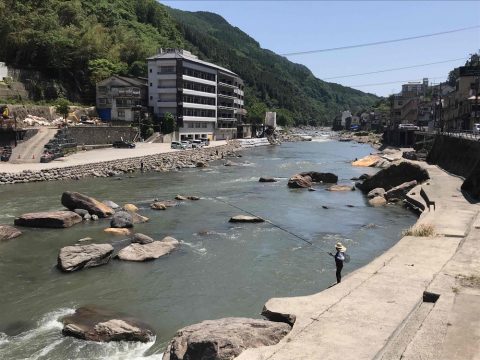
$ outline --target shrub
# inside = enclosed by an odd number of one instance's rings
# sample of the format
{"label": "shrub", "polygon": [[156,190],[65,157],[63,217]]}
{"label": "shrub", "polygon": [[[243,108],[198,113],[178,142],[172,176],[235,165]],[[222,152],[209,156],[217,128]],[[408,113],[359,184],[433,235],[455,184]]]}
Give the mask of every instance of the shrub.
{"label": "shrub", "polygon": [[432,224],[421,224],[417,226],[413,226],[406,230],[401,234],[404,236],[408,236],[425,237],[434,236],[435,234],[435,230]]}

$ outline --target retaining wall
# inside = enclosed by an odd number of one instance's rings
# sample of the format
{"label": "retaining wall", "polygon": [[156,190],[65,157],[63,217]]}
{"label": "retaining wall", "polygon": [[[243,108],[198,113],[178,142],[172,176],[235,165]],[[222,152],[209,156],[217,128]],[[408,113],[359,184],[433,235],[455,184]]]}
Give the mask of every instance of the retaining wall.
{"label": "retaining wall", "polygon": [[471,196],[475,198],[480,198],[480,141],[443,135],[437,135],[432,148],[427,157],[427,163],[439,165],[442,168],[451,173],[466,178],[462,186],[462,190],[467,192]]}
{"label": "retaining wall", "polygon": [[77,144],[82,145],[112,144],[115,141],[123,140],[128,141],[133,141],[137,131],[129,126],[114,127],[106,126],[82,127],[69,127],[69,134],[76,140]]}

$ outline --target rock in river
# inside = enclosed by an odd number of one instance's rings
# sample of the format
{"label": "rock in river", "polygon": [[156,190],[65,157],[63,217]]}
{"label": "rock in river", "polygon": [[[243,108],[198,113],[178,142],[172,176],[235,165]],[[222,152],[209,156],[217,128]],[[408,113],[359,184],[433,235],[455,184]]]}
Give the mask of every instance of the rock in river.
{"label": "rock in river", "polygon": [[369,199],[373,199],[375,197],[379,196],[383,197],[385,193],[385,189],[381,188],[375,188],[369,192],[367,196]]}
{"label": "rock in river", "polygon": [[121,341],[129,341],[148,342],[152,340],[155,335],[152,329],[147,325],[131,317],[116,313],[108,310],[90,306],[77,308],[74,314],[66,316],[62,319],[64,326],[62,333],[66,336],[72,336],[80,339],[100,342]]}
{"label": "rock in river", "polygon": [[408,192],[417,185],[417,181],[415,180],[411,180],[413,181],[406,182],[399,185],[391,189],[384,194],[385,197],[387,201],[394,201],[403,200]]}
{"label": "rock in river", "polygon": [[117,256],[119,260],[134,261],[145,261],[157,259],[162,256],[167,255],[179,246],[179,242],[175,239],[167,236],[160,241],[155,241],[146,244],[134,243],[120,250]]}
{"label": "rock in river", "polygon": [[386,199],[382,196],[377,196],[369,200],[369,204],[375,207],[380,206],[382,206],[386,204],[387,203]]}
{"label": "rock in river", "polygon": [[135,233],[132,238],[131,241],[133,243],[138,243],[142,245],[148,244],[154,242],[154,239],[148,236],[141,233]]}
{"label": "rock in river", "polygon": [[185,327],[179,330],[171,341],[166,350],[163,359],[168,360],[204,359],[219,360],[233,359],[249,348],[257,348],[263,346],[269,346],[277,343],[290,332],[291,328],[288,324],[280,322],[276,322],[258,319],[238,318],[224,318],[216,320],[209,320],[196,324]]}
{"label": "rock in river", "polygon": [[30,213],[24,214],[14,220],[15,225],[31,227],[58,228],[66,228],[74,225],[78,223],[82,222],[82,217],[74,212],[72,211],[54,211],[52,212],[44,212]]}
{"label": "rock in river", "polygon": [[90,244],[88,245],[68,246],[61,249],[58,256],[57,263],[57,267],[64,272],[71,272],[87,268],[103,265],[108,263],[114,250],[111,244]]}
{"label": "rock in river", "polygon": [[111,208],[114,209],[114,210],[119,208],[120,206],[114,202],[109,200],[106,200],[102,201],[102,203]]}
{"label": "rock in river", "polygon": [[8,225],[1,225],[0,223],[0,241],[12,239],[21,235],[22,233],[21,231],[12,226]]}
{"label": "rock in river", "polygon": [[299,174],[297,174],[293,176],[288,180],[288,187],[293,188],[309,188],[313,185],[311,177],[307,176],[303,176]]}
{"label": "rock in river", "polygon": [[103,230],[105,231],[104,232],[115,235],[126,236],[130,235],[131,233],[129,229],[127,228],[107,228]]}
{"label": "rock in river", "polygon": [[113,214],[114,210],[103,203],[93,198],[83,194],[76,192],[71,192],[67,191],[62,194],[61,203],[66,207],[71,210],[78,209],[83,209],[87,210],[90,214],[94,214],[100,217],[107,217]]}
{"label": "rock in river", "polygon": [[255,223],[264,222],[265,220],[259,217],[243,215],[237,215],[230,218],[229,222],[236,222],[251,223]]}
{"label": "rock in river", "polygon": [[277,180],[275,178],[271,177],[260,177],[259,180],[259,182],[277,182]]}
{"label": "rock in river", "polygon": [[111,220],[110,224],[111,228],[132,228],[133,226],[133,218],[131,214],[129,212],[125,211],[120,211],[115,213],[115,214]]}
{"label": "rock in river", "polygon": [[122,207],[123,209],[124,210],[130,212],[137,212],[139,210],[137,206],[136,206],[132,204],[128,203],[126,204]]}
{"label": "rock in river", "polygon": [[393,164],[389,167],[380,171],[368,179],[365,179],[363,183],[356,183],[357,187],[366,193],[367,193],[376,188],[382,188],[387,191],[403,183],[415,180],[419,183],[429,179],[429,175],[427,171],[418,165],[407,162],[402,162],[397,165]]}
{"label": "rock in river", "polygon": [[342,191],[352,191],[356,189],[351,185],[334,185],[330,187],[325,190],[332,191],[337,191],[335,192]]}

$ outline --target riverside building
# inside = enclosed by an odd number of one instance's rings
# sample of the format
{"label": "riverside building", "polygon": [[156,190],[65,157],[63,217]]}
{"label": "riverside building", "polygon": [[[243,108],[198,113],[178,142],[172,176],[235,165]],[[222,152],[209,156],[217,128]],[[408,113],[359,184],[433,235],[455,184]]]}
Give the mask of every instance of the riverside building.
{"label": "riverside building", "polygon": [[209,62],[199,60],[198,57],[185,50],[177,49],[161,49],[159,54],[147,59],[148,65],[148,102],[158,120],[162,121],[166,113],[170,113],[175,117],[178,129],[173,136],[175,140],[189,140],[205,138],[212,140],[232,139],[237,137],[237,126],[241,129],[246,113],[244,106],[244,84],[241,78],[232,71]]}

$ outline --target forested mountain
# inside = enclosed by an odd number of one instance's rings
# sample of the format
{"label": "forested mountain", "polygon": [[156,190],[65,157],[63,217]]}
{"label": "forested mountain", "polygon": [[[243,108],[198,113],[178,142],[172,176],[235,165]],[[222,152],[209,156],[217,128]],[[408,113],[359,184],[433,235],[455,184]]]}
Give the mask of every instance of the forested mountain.
{"label": "forested mountain", "polygon": [[22,1],[6,0],[0,3],[0,60],[16,67],[37,70],[47,77],[56,79],[60,86],[50,91],[38,91],[39,99],[64,95],[76,100],[92,102],[95,82],[115,73],[125,75],[146,76],[145,58],[154,54],[161,47],[178,47],[190,50],[202,59],[214,62],[229,68],[239,74],[246,82],[246,105],[252,120],[260,118],[266,109],[275,110],[279,113],[279,120],[284,123],[323,123],[331,120],[338,111],[348,108],[355,110],[372,105],[378,98],[373,95],[319,80],[306,68],[259,46],[257,42],[238,28],[232,26],[219,15],[205,12],[188,12],[171,9],[152,0],[26,0]]}

